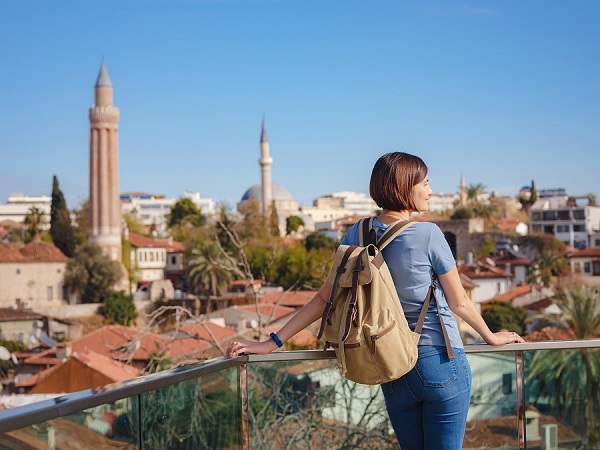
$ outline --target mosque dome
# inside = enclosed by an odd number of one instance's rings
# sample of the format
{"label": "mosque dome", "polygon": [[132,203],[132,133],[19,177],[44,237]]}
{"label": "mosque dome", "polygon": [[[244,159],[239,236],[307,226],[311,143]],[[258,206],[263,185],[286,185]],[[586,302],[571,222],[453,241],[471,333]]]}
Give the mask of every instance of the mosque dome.
{"label": "mosque dome", "polygon": [[[292,196],[287,189],[280,185],[272,183],[272,199],[277,202],[282,201],[294,201]],[[249,200],[255,200],[262,203],[262,188],[261,184],[255,184],[246,191],[241,198],[241,202]]]}

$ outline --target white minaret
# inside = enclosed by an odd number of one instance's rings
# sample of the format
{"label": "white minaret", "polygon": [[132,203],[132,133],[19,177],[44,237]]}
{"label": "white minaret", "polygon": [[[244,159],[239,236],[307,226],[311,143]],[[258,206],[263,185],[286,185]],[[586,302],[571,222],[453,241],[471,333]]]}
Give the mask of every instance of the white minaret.
{"label": "white minaret", "polygon": [[467,196],[465,178],[464,180],[464,176],[461,172],[460,189],[460,203],[463,208],[467,205]]}
{"label": "white minaret", "polygon": [[89,241],[96,244],[102,248],[105,254],[115,261],[121,262],[121,217],[118,182],[119,178],[118,169],[118,131],[119,109],[113,106],[113,87],[104,63],[102,63],[95,87],[95,102],[89,110],[90,128],[90,181],[89,204],[89,229],[88,233]]}
{"label": "white minaret", "polygon": [[265,216],[269,213],[272,202],[272,191],[271,172],[272,158],[270,157],[268,137],[267,136],[264,118],[263,118],[260,144],[261,154],[259,161],[261,168],[262,205],[262,212]]}

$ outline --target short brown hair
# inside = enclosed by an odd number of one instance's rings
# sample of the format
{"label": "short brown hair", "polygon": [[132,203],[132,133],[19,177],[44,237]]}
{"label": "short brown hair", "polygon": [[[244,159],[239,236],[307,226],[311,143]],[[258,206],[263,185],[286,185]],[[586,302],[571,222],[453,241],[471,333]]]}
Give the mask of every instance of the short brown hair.
{"label": "short brown hair", "polygon": [[380,157],[375,164],[370,179],[370,195],[379,207],[384,209],[393,211],[416,210],[412,197],[412,188],[417,184],[424,180],[428,173],[427,167],[421,158],[407,153],[399,152],[391,152]]}

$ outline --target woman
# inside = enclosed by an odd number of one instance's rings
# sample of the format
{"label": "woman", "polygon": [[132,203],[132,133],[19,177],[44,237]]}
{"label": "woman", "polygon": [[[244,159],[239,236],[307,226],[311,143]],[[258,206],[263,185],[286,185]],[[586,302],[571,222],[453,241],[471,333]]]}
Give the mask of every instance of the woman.
{"label": "woman", "polygon": [[[414,328],[434,271],[439,279],[437,297],[455,357],[452,361],[446,354],[445,343],[435,305],[429,307],[419,342],[419,356],[416,366],[404,376],[381,386],[389,416],[401,449],[455,450],[461,448],[469,405],[471,382],[471,374],[453,313],[468,323],[488,344],[495,345],[524,342],[518,334],[505,331],[492,333],[463,289],[452,253],[440,229],[434,223],[418,222],[401,233],[382,252],[390,271],[409,325]],[[370,182],[370,195],[383,212],[372,222],[380,237],[391,223],[409,219],[411,212],[426,212],[432,191],[429,185],[427,167],[420,158],[406,153],[395,152],[386,154],[379,158],[373,169]],[[245,354],[265,354],[274,350],[285,341],[321,317],[331,289],[327,281],[312,300],[300,310],[270,340],[259,342],[235,342],[227,349],[230,357]],[[356,225],[349,229],[341,244],[359,245],[359,231]]]}

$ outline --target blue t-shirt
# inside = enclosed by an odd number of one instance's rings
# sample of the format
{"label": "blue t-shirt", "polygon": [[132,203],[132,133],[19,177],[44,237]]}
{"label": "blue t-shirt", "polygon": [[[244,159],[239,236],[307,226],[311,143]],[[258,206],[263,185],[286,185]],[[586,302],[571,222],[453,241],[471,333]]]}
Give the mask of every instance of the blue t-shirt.
{"label": "blue t-shirt", "polygon": [[[454,258],[442,232],[437,225],[427,222],[417,222],[406,229],[384,248],[382,253],[391,273],[403,309],[409,325],[413,330],[416,325],[422,306],[431,282],[432,269],[438,276],[448,273],[456,264]],[[445,341],[437,313],[437,308],[433,301],[429,308],[424,322],[419,345],[428,345],[445,346]],[[457,348],[463,347],[455,318],[452,314],[438,282],[436,296],[452,347]],[[356,223],[348,230],[341,243],[347,245],[360,245],[359,228]],[[378,239],[389,226],[380,222],[375,218],[372,224],[377,229]]]}

